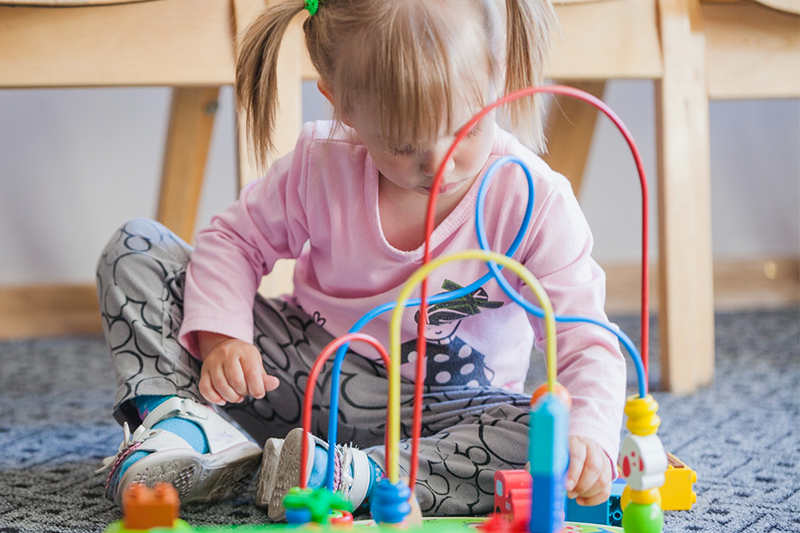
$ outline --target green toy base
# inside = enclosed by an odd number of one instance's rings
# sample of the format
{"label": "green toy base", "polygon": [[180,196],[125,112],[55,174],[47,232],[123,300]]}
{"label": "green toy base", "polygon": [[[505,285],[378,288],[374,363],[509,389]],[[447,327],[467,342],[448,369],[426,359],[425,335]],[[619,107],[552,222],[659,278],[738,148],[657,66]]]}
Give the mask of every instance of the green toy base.
{"label": "green toy base", "polygon": [[153,533],[157,532],[172,533],[193,533],[199,530],[192,527],[185,521],[178,519],[172,528],[159,528],[147,530],[137,529],[129,529],[124,527],[124,522],[120,520],[114,522],[107,527],[104,533],[139,533],[146,532]]}
{"label": "green toy base", "polygon": [[[370,531],[374,532],[376,525],[373,521],[359,521],[354,523],[352,528],[321,526],[314,524],[307,527],[290,526],[285,524],[246,525],[238,526],[192,527],[182,520],[178,520],[174,528],[161,528],[149,530],[149,533],[225,533],[233,531],[240,533],[277,533],[287,529],[299,532],[304,530],[319,533],[326,531],[334,531],[338,533],[344,533],[349,530],[365,533]],[[474,533],[477,528],[487,518],[473,517],[449,517],[447,518],[425,518],[421,528],[411,528],[402,531],[406,533],[413,533],[417,531],[421,533]],[[622,527],[603,526],[568,522],[561,533],[623,533]],[[104,533],[142,533],[143,530],[132,530],[124,528],[121,520],[113,523],[106,529]]]}

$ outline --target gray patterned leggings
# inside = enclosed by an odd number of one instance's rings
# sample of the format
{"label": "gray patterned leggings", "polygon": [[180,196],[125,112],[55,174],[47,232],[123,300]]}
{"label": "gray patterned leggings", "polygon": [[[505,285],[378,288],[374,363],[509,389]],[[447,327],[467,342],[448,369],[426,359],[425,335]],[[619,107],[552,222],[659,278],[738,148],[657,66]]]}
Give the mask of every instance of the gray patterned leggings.
{"label": "gray patterned leggings", "polygon": [[[135,427],[141,422],[131,399],[143,395],[174,395],[203,401],[198,389],[201,363],[180,346],[177,340],[182,318],[185,273],[192,248],[163,226],[151,220],[135,219],[120,227],[105,248],[97,266],[97,283],[104,331],[110,350],[118,386],[114,407],[114,417]],[[523,467],[527,459],[529,397],[495,388],[425,386],[419,474],[416,490],[424,514],[469,515],[492,511],[494,470]],[[223,410],[261,444],[269,437],[284,437],[289,430],[301,425],[302,400],[311,366],[322,349],[333,337],[299,307],[281,299],[264,299],[257,295],[254,303],[255,345],[261,351],[266,372],[279,378],[280,386],[260,400],[249,398],[238,404],[228,404]],[[351,352],[344,359],[338,419],[339,442],[351,442],[361,447],[382,467],[388,380],[384,366]],[[331,362],[325,366],[316,389],[311,431],[322,438],[327,438]],[[405,380],[401,383],[403,439],[410,437],[412,382]],[[410,452],[409,440],[401,441],[401,470],[407,471]]]}

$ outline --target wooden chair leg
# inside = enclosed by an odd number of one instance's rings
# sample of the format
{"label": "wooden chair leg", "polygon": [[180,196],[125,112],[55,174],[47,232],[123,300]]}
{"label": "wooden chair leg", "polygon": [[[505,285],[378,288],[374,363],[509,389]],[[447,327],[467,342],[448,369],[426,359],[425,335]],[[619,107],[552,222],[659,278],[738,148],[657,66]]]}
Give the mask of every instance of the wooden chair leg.
{"label": "wooden chair leg", "polygon": [[[548,143],[548,152],[542,157],[549,166],[569,179],[576,195],[579,193],[590,149],[597,116],[597,109],[587,103],[568,97],[557,96],[553,98],[548,114],[546,126],[546,135]],[[587,81],[565,80],[564,84],[583,90],[602,100],[605,87],[605,80]]]}
{"label": "wooden chair leg", "polygon": [[158,220],[187,242],[192,241],[216,109],[219,89],[215,87],[175,87],[173,91],[171,111],[163,169],[157,216]]}
{"label": "wooden chair leg", "polygon": [[662,369],[662,384],[666,389],[679,394],[691,393],[712,381],[714,372],[714,323],[710,195],[708,94],[705,76],[705,46],[700,24],[698,0],[659,0],[661,34],[664,63],[664,75],[656,90],[657,102],[659,181],[660,326]]}

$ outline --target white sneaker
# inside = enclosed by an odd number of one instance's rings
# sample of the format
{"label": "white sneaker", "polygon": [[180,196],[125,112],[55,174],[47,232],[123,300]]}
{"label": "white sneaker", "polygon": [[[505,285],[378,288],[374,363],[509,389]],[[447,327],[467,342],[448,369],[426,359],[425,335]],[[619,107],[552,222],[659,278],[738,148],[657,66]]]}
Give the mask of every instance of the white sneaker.
{"label": "white sneaker", "polygon": [[[299,484],[300,458],[302,450],[302,440],[304,433],[301,427],[291,430],[285,439],[269,439],[265,445],[255,502],[259,506],[268,506],[268,517],[277,522],[285,519],[285,511],[282,502],[289,489]],[[335,470],[334,490],[351,503],[354,509],[358,508],[366,498],[370,480],[370,469],[369,460],[365,452],[346,445],[336,445]],[[307,482],[310,477],[314,459],[314,447],[318,445],[328,450],[327,443],[317,438],[307,434],[310,453],[307,459]]]}
{"label": "white sneaker", "polygon": [[284,439],[274,438],[270,438],[265,443],[262,457],[261,466],[257,487],[255,499],[255,505],[263,507],[268,507],[275,483],[275,476],[276,474]]}
{"label": "white sneaker", "polygon": [[[217,502],[235,497],[245,489],[256,472],[261,448],[209,407],[189,399],[174,397],[167,400],[152,410],[131,436],[127,423],[123,427],[124,439],[116,455],[106,458],[100,471],[111,468],[106,486],[106,497],[120,505],[126,489],[132,484],[141,483],[151,487],[157,482],[168,482],[175,485],[182,503],[198,501],[207,502]],[[171,432],[152,428],[157,422],[174,417],[189,420],[197,424],[204,432],[210,453],[200,454],[183,438]],[[135,462],[119,477],[118,469],[128,456],[137,451],[147,451],[148,455]]]}

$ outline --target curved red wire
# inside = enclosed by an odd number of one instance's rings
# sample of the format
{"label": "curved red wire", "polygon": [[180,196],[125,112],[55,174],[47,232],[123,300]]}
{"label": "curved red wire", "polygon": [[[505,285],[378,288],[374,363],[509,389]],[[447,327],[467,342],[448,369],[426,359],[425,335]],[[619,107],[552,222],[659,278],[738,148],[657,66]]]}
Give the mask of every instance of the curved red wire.
{"label": "curved red wire", "polygon": [[[432,184],[426,219],[423,265],[431,261],[430,237],[434,229],[435,211],[439,188],[443,177],[445,164],[451,157],[458,145],[486,114],[498,107],[514,100],[540,93],[549,93],[573,97],[593,105],[611,119],[622,134],[629,146],[635,161],[642,188],[642,283],[641,356],[647,380],[649,333],[649,285],[648,240],[649,229],[648,218],[648,191],[644,167],[637,147],[629,131],[616,114],[603,102],[594,96],[581,90],[567,86],[554,85],[543,87],[529,87],[507,95],[486,107],[477,114],[460,130],[442,162]],[[417,351],[418,356],[415,375],[414,404],[412,427],[412,444],[409,487],[413,488],[416,483],[418,463],[419,442],[421,435],[422,392],[426,358],[425,329],[427,314],[427,277],[421,282],[421,299],[418,328]]]}
{"label": "curved red wire", "polygon": [[[387,370],[390,366],[390,359],[388,353],[378,340],[366,334],[358,333],[348,333],[333,340],[325,347],[317,358],[309,374],[305,392],[302,419],[302,427],[304,431],[301,447],[301,457],[299,488],[306,488],[307,468],[308,440],[304,434],[310,434],[311,415],[313,400],[314,387],[324,365],[327,360],[342,344],[353,341],[363,341],[377,349]],[[387,465],[392,459],[390,449],[385,440],[385,460]],[[387,428],[391,422],[390,418],[390,412],[387,408]],[[338,413],[330,413],[330,416],[338,416]],[[384,438],[388,440],[388,433]]]}

